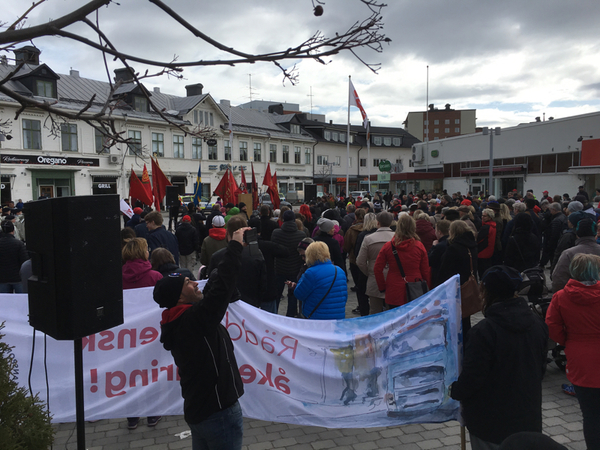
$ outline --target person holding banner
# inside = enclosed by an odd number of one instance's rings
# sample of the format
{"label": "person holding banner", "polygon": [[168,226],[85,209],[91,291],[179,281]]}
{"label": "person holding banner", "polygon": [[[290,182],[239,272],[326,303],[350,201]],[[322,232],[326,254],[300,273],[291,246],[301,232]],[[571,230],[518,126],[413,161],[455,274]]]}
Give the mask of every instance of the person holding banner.
{"label": "person holding banner", "polygon": [[192,431],[192,450],[209,449],[237,450],[242,448],[243,428],[242,410],[237,399],[245,392],[234,353],[234,347],[228,332],[221,323],[230,302],[238,300],[233,294],[237,292],[236,283],[241,267],[244,231],[250,228],[244,227],[235,231],[216,270],[212,272],[203,292],[198,289],[198,284],[179,274],[172,274],[159,281],[154,288],[153,297],[160,307],[167,308],[162,314],[160,339],[165,349],[170,351],[178,368],[184,405],[184,417]]}
{"label": "person holding banner", "polygon": [[541,318],[534,314],[525,300],[515,295],[522,281],[519,271],[507,266],[493,266],[484,273],[481,282],[484,319],[470,329],[470,337],[465,347],[462,371],[457,381],[450,386],[449,397],[461,402],[463,418],[469,431],[472,450],[486,450],[497,449],[508,436],[523,431],[542,432],[542,379],[545,371],[547,350],[548,328]]}

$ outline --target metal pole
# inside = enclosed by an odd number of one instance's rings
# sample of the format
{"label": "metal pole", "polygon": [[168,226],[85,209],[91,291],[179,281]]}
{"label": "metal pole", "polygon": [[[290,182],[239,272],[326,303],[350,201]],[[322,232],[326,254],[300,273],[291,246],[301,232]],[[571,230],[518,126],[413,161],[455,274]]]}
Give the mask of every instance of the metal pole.
{"label": "metal pole", "polygon": [[489,159],[490,157],[489,166],[489,195],[494,195],[493,184],[493,137],[494,131],[491,127],[489,131],[490,133],[490,153]]}
{"label": "metal pole", "polygon": [[81,338],[74,339],[75,392],[76,414],[77,442],[77,450],[86,450],[85,441],[85,427],[84,394],[83,371],[82,342]]}

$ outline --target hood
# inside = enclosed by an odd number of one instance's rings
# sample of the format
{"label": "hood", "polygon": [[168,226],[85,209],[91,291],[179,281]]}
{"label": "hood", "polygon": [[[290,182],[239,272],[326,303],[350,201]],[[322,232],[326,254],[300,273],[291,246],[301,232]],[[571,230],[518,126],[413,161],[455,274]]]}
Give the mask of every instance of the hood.
{"label": "hood", "polygon": [[363,230],[363,222],[359,222],[361,223],[357,223],[351,226],[350,229],[354,230],[358,232],[364,231]]}
{"label": "hood", "polygon": [[210,237],[216,240],[220,241],[225,239],[227,233],[225,228],[219,228],[213,227],[209,229],[209,237]]}
{"label": "hood", "polygon": [[285,231],[287,232],[291,232],[298,231],[298,229],[297,225],[295,221],[282,222],[280,228]]}
{"label": "hood", "polygon": [[186,311],[193,305],[191,304],[184,304],[180,305],[177,305],[171,308],[164,310],[162,314],[161,325],[161,333],[160,342],[164,344],[164,348],[171,351],[172,347],[171,339],[172,341],[171,332],[174,325],[173,322],[177,319]]}
{"label": "hood", "polygon": [[414,245],[417,241],[414,239],[406,239],[408,240],[403,240],[399,245],[395,245],[396,249],[399,251],[405,251],[407,250]]}
{"label": "hood", "polygon": [[234,207],[230,209],[227,214],[228,216],[232,216],[236,215],[240,213],[240,209],[236,207]]}
{"label": "hood", "polygon": [[578,305],[587,305],[594,304],[600,306],[600,282],[590,285],[588,285],[570,278],[564,289],[565,293],[568,294],[569,300]]}
{"label": "hood", "polygon": [[417,232],[423,232],[431,230],[434,230],[434,228],[430,221],[427,219],[418,219],[420,220],[416,220],[416,226]]}
{"label": "hood", "polygon": [[[473,250],[477,248],[477,244],[474,237],[472,233],[468,232],[464,233],[453,240],[454,241],[449,241],[450,244],[456,244],[461,245]],[[494,225],[495,227],[495,222]]]}
{"label": "hood", "polygon": [[505,330],[515,333],[525,333],[532,327],[536,318],[533,314],[527,303],[524,299],[520,298],[514,298],[496,303],[489,307],[485,313],[485,318],[495,323]]}
{"label": "hood", "polygon": [[180,267],[174,263],[168,262],[158,267],[156,270],[161,273],[172,273],[175,271],[180,269]]}
{"label": "hood", "polygon": [[139,259],[134,260],[126,261],[122,269],[123,280],[130,283],[134,283],[145,277],[148,272],[152,269],[150,261]]}

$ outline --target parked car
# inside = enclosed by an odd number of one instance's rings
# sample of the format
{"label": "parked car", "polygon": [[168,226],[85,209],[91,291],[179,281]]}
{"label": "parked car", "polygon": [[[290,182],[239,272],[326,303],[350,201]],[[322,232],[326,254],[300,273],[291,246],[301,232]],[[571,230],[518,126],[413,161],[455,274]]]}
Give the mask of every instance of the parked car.
{"label": "parked car", "polygon": [[[201,200],[199,205],[202,210],[211,209],[213,205],[216,201],[218,197],[214,196],[215,197],[209,198],[201,195]],[[194,202],[194,194],[186,194],[181,196],[181,200],[182,204],[180,208],[180,213],[184,213],[187,212],[187,205]]]}
{"label": "parked car", "polygon": [[369,191],[351,191],[350,193],[355,200],[358,197],[364,198],[365,196],[365,195],[369,194]]}
{"label": "parked car", "polygon": [[[270,206],[272,209],[272,204],[270,194],[262,194],[259,199],[260,203],[266,205]],[[288,206],[291,210],[292,206],[291,203],[287,202],[288,201],[281,200],[281,193],[280,195],[280,206]]]}

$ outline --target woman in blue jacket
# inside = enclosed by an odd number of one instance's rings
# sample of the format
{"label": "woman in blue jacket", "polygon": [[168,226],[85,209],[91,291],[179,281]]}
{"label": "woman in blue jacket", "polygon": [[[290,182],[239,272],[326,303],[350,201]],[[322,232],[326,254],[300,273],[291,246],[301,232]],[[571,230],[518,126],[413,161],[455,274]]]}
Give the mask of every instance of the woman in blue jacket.
{"label": "woman in blue jacket", "polygon": [[295,297],[302,301],[302,312],[306,318],[321,320],[332,319],[345,319],[345,307],[347,299],[347,280],[343,270],[333,264],[330,258],[328,246],[322,242],[315,242],[306,247],[306,263],[308,268],[299,281],[294,292]]}

